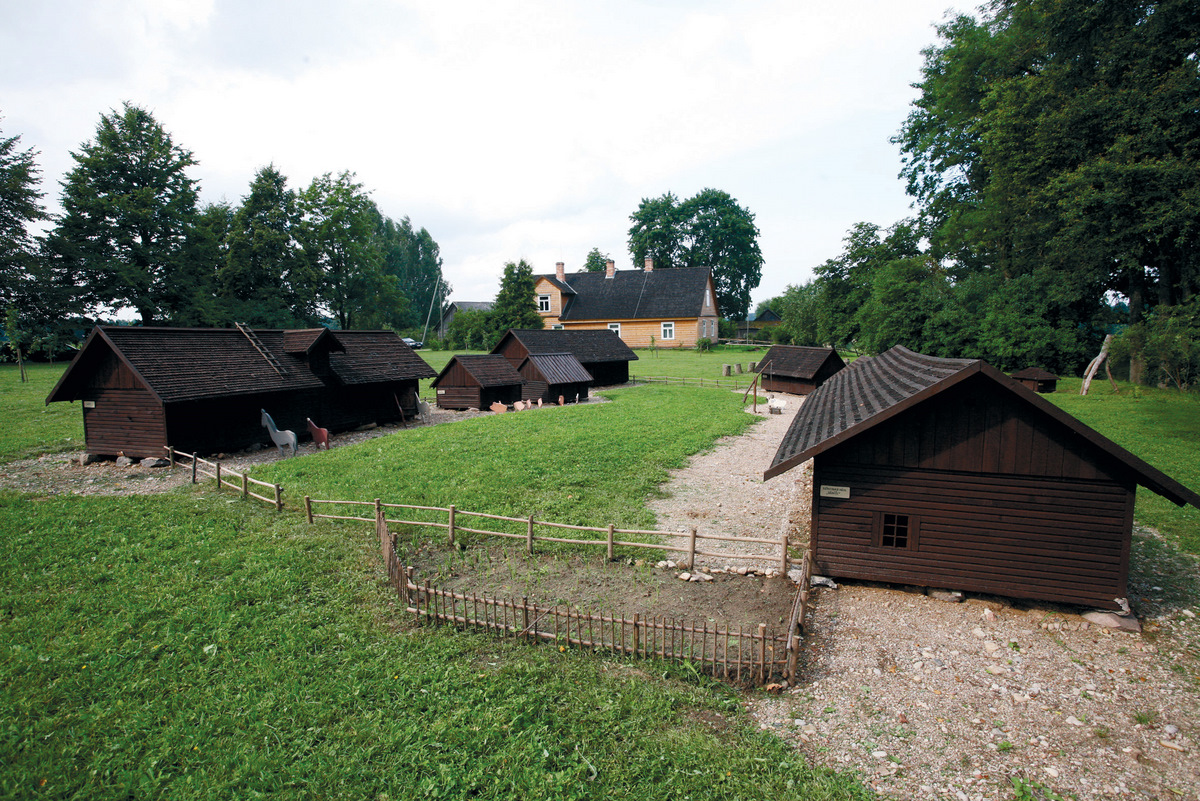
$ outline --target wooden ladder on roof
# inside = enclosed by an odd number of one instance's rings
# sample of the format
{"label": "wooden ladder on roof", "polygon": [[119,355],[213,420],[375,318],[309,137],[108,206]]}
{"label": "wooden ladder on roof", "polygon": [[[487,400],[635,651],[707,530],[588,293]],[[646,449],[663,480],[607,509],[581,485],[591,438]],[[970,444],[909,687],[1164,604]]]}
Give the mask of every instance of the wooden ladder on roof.
{"label": "wooden ladder on roof", "polygon": [[271,367],[281,376],[285,376],[289,375],[288,370],[283,366],[269,349],[263,344],[254,331],[248,324],[234,322],[236,327],[249,341]]}

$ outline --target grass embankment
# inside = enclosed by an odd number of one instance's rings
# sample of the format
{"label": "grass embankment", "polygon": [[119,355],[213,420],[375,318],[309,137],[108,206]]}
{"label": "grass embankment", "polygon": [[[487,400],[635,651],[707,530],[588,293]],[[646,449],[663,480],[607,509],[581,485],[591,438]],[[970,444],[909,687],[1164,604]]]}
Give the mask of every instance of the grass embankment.
{"label": "grass embankment", "polygon": [[0,365],[0,411],[4,412],[0,424],[0,463],[47,453],[55,453],[84,447],[82,416],[79,405],[74,403],[57,403],[46,405],[45,400],[67,366],[62,363],[52,365],[34,363],[26,365],[28,382],[21,383],[16,365]]}
{"label": "grass embankment", "polygon": [[[1058,391],[1044,397],[1195,492],[1200,492],[1200,395],[1173,390],[1141,387],[1118,382],[1120,393],[1114,393],[1111,385],[1102,375],[1092,381],[1088,396],[1078,395],[1082,379],[1068,378],[1059,380]],[[1134,517],[1140,523],[1156,528],[1169,537],[1178,541],[1184,550],[1200,556],[1200,510],[1190,506],[1178,507],[1147,489],[1138,488]]]}
{"label": "grass embankment", "polygon": [[0,494],[0,640],[0,796],[30,798],[233,797],[456,798],[866,798],[851,779],[810,769],[782,741],[751,729],[732,689],[686,676],[683,668],[602,658],[438,629],[409,629],[380,579],[370,537],[348,536],[344,526],[304,524],[301,517],[198,492],[157,497],[41,499]]}

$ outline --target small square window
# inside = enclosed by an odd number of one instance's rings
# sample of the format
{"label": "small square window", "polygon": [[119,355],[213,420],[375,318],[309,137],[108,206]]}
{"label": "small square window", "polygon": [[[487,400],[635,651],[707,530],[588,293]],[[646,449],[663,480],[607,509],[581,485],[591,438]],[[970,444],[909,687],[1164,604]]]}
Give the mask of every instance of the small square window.
{"label": "small square window", "polygon": [[621,333],[621,323],[608,323],[608,329],[615,332],[619,337]]}
{"label": "small square window", "polygon": [[551,295],[538,295],[538,311],[543,313],[551,311]]}
{"label": "small square window", "polygon": [[918,540],[918,522],[917,517],[907,514],[876,512],[874,518],[873,544],[878,548],[893,550],[917,550]]}
{"label": "small square window", "polygon": [[675,337],[675,333],[674,322],[663,322],[661,325],[661,338],[665,340],[673,340]]}

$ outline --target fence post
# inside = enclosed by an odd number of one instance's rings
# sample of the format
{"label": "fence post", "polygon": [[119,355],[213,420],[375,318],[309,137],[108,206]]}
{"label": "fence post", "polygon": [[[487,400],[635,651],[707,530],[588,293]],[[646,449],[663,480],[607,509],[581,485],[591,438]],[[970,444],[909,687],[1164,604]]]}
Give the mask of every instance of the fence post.
{"label": "fence post", "polygon": [[527,552],[532,555],[534,551],[533,547],[534,537],[534,516],[530,515],[528,520],[527,535]]}
{"label": "fence post", "polygon": [[607,536],[607,560],[611,562],[614,558],[614,525],[610,524],[608,527]]}
{"label": "fence post", "polygon": [[283,501],[282,496],[283,490],[280,484],[274,484],[275,496],[275,507],[277,512],[281,512],[283,509]]}
{"label": "fence post", "polygon": [[759,665],[758,673],[760,682],[765,684],[766,678],[766,638],[765,636],[766,624],[760,623],[758,627],[759,653]]}
{"label": "fence post", "polygon": [[243,472],[242,477],[242,495],[245,499],[248,495],[248,473]]}
{"label": "fence post", "polygon": [[788,554],[788,548],[789,538],[786,529],[781,533],[781,575],[787,577],[789,563]]}
{"label": "fence post", "polygon": [[192,457],[191,472],[191,482],[196,485],[197,482],[197,476],[198,458],[197,454],[193,453],[191,459]]}
{"label": "fence post", "polygon": [[311,497],[307,495],[304,498],[305,510],[307,521],[310,525],[314,522],[313,518]]}
{"label": "fence post", "polygon": [[175,448],[172,446],[167,446],[168,451],[169,455],[170,466],[172,470],[175,465]]}
{"label": "fence post", "polygon": [[215,470],[217,489],[218,493],[221,489],[222,484],[221,473],[221,464],[218,459],[216,463],[216,470]]}
{"label": "fence post", "polygon": [[455,543],[455,506],[450,504],[448,511],[448,542],[452,547]]}
{"label": "fence post", "polygon": [[632,647],[631,653],[635,656],[638,654],[640,635],[639,626],[640,613],[634,612],[633,618]]}
{"label": "fence post", "polygon": [[688,569],[695,569],[695,555],[696,547],[697,527],[691,527],[689,537],[689,542]]}
{"label": "fence post", "polygon": [[522,635],[524,639],[529,639],[529,615],[528,598],[523,596],[522,599]]}
{"label": "fence post", "polygon": [[382,536],[382,532],[385,526],[383,511],[380,498],[374,499],[375,523],[377,536]]}

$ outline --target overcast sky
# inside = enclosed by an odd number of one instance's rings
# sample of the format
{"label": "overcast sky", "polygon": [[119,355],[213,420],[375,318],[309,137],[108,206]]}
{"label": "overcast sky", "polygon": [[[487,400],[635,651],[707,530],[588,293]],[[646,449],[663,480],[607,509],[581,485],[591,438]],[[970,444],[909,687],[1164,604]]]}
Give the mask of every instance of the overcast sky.
{"label": "overcast sky", "polygon": [[56,211],[62,176],[75,164],[68,153],[94,137],[99,117],[127,100],[149,109],[179,144],[195,154],[202,201],[241,201],[257,168],[273,162],[297,189],[324,172],[353,171],[385,215],[427,228],[440,246],[452,300],[491,300],[505,261],[525,258],[541,273],[563,260],[571,272],[594,246],[628,270],[628,218],[642,199],[672,192],[683,199],[708,186],[726,191],[756,215],[765,263],[756,303],[810,278],[813,267],[838,254],[847,228],[860,220],[887,226],[912,212],[899,174],[900,152],[889,142],[908,113],[923,56],[951,4],[946,0],[770,0],[734,2],[451,2],[187,0],[0,0],[0,130],[39,151],[48,207]]}

